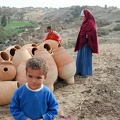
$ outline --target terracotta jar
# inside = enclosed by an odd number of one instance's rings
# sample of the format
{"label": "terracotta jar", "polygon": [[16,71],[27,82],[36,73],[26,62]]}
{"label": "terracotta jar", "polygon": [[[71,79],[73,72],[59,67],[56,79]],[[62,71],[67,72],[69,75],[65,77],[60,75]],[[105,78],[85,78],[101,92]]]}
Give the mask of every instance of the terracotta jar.
{"label": "terracotta jar", "polygon": [[9,54],[11,49],[13,48],[17,49],[21,49],[21,46],[19,45],[13,45],[15,46],[10,46],[3,51],[7,52]]}
{"label": "terracotta jar", "polygon": [[10,103],[13,95],[15,91],[16,90],[17,90],[19,86],[18,81],[0,81],[0,105],[5,105]]}
{"label": "terracotta jar", "polygon": [[7,52],[3,51],[0,51],[0,62],[3,61],[9,61],[10,59],[10,58]]}
{"label": "terracotta jar", "polygon": [[21,62],[23,60],[27,60],[32,57],[28,51],[27,49],[22,48],[17,50],[16,50],[12,60],[15,67],[17,70],[17,68]]}
{"label": "terracotta jar", "polygon": [[54,40],[50,40],[52,39],[44,41],[44,43],[46,43],[50,45],[52,50],[53,51],[59,47],[61,46],[61,44]]}
{"label": "terracotta jar", "polygon": [[35,47],[39,46],[35,43],[31,43],[33,44],[26,44],[23,46],[21,47],[27,49],[30,47]]}
{"label": "terracotta jar", "polygon": [[7,54],[9,55],[11,62],[13,57],[15,53],[15,52],[17,49],[21,49],[21,46],[17,45],[13,46],[8,47],[6,50],[3,51],[7,52]]}
{"label": "terracotta jar", "polygon": [[61,47],[60,47],[54,51],[52,55],[56,63],[58,70],[58,76],[66,81],[67,83],[72,84],[74,83],[74,77],[76,70],[75,61],[73,57],[66,51],[62,45]]}
{"label": "terracotta jar", "polygon": [[38,50],[38,48],[36,47],[30,47],[26,49],[28,50],[28,51],[33,58],[34,55],[36,50]]}
{"label": "terracotta jar", "polygon": [[45,49],[43,50],[37,50],[35,51],[35,55],[32,57],[40,57],[44,59],[44,61],[45,59],[48,65],[48,71],[47,78],[44,82],[45,85],[49,87],[53,92],[54,90],[54,84],[56,81],[58,76],[58,72],[56,64],[53,58],[49,52]]}
{"label": "terracotta jar", "polygon": [[14,48],[19,49],[21,49],[21,46],[19,45],[15,45]]}
{"label": "terracotta jar", "polygon": [[39,49],[37,50],[41,50],[40,51],[45,49],[50,53],[52,53],[52,46],[51,48],[50,44],[43,42],[39,44],[37,48]]}
{"label": "terracotta jar", "polygon": [[14,49],[14,46],[10,46],[4,50],[9,56],[10,52],[10,51],[13,47]]}
{"label": "terracotta jar", "polygon": [[15,78],[16,74],[16,68],[14,66],[12,61],[1,61],[0,66],[0,80],[9,81],[13,80]]}
{"label": "terracotta jar", "polygon": [[16,48],[12,48],[9,50],[9,54],[8,52],[10,59],[11,62],[12,60],[14,55],[16,50],[18,50]]}
{"label": "terracotta jar", "polygon": [[26,83],[27,82],[26,75],[26,70],[25,69],[27,60],[22,60],[18,67],[17,68],[17,74],[15,80],[16,81],[18,81],[20,86]]}
{"label": "terracotta jar", "polygon": [[33,43],[31,44],[27,44],[22,47],[23,48],[27,49],[31,56],[33,56],[34,55],[36,50],[38,50],[37,45],[38,44]]}

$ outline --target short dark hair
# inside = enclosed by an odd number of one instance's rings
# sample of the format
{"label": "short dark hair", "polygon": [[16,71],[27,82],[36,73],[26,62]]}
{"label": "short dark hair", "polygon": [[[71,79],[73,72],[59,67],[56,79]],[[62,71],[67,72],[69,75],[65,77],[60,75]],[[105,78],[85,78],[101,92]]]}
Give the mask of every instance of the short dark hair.
{"label": "short dark hair", "polygon": [[26,63],[26,72],[29,67],[30,67],[35,70],[43,69],[43,74],[46,75],[48,71],[48,67],[47,63],[43,58],[37,57],[33,57],[29,59],[28,60]]}
{"label": "short dark hair", "polygon": [[50,26],[48,26],[47,29],[52,29],[52,27]]}

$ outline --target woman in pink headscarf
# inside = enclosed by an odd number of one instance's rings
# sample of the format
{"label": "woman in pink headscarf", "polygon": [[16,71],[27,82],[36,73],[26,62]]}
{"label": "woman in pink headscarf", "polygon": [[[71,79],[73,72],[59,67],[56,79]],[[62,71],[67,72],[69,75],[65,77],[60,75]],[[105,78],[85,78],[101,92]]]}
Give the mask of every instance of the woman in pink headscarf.
{"label": "woman in pink headscarf", "polygon": [[75,52],[78,51],[76,61],[76,75],[80,75],[86,77],[87,75],[91,75],[91,76],[93,75],[92,66],[92,53],[93,53],[99,54],[98,44],[97,27],[95,19],[91,12],[87,9],[85,9],[81,12],[81,16],[83,20],[78,36],[76,42],[75,46],[75,50],[74,50]]}

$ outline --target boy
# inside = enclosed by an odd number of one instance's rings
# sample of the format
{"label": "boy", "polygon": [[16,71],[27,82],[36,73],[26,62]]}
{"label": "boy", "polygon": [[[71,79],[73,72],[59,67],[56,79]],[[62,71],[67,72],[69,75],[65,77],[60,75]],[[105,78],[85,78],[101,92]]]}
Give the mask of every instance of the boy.
{"label": "boy", "polygon": [[54,119],[58,114],[58,103],[53,93],[47,86],[43,85],[43,81],[47,78],[47,72],[48,70],[47,65],[45,60],[41,58],[31,58],[27,61],[26,66],[26,71],[27,83],[24,85],[18,88],[15,93],[10,104],[10,111],[15,120],[54,120]]}
{"label": "boy", "polygon": [[57,43],[62,43],[62,39],[60,35],[55,31],[53,30],[51,26],[48,26],[47,28],[47,32],[48,32],[44,39],[44,41],[52,39],[53,40],[59,42]]}

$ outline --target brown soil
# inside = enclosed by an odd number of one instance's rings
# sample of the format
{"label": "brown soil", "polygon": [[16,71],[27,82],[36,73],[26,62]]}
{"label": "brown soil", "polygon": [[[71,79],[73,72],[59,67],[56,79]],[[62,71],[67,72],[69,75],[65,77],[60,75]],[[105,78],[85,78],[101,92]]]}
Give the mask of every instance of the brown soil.
{"label": "brown soil", "polygon": [[[55,84],[55,90],[54,92],[58,100],[60,108],[59,109],[59,114],[56,120],[120,120],[120,42],[119,38],[114,41],[111,39],[106,37],[104,41],[103,37],[100,42],[100,54],[98,55],[93,54],[93,67],[94,75],[90,77],[86,78],[75,77],[75,83],[71,85],[67,84],[64,80],[60,80]],[[9,112],[9,105],[4,105],[6,106],[0,106],[0,120],[13,120],[13,119]],[[76,58],[76,53],[74,52],[74,48],[70,48],[72,49],[67,49],[70,54],[75,58]]]}

